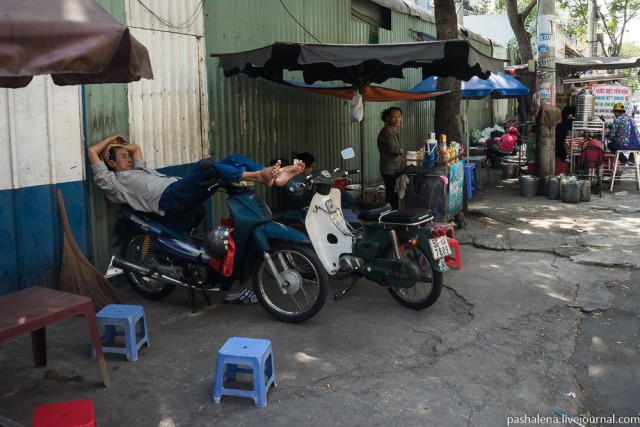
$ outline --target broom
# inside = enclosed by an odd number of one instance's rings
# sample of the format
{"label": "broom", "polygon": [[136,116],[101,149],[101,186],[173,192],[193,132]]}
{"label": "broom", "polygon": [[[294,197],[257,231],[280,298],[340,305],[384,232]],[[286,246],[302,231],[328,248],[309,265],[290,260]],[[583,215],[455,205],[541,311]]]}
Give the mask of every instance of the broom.
{"label": "broom", "polygon": [[89,297],[93,300],[94,307],[96,312],[105,306],[110,304],[123,302],[123,298],[118,290],[87,260],[74,239],[69,223],[61,191],[58,188],[58,202],[64,237],[60,280],[61,286],[61,290],[67,292]]}

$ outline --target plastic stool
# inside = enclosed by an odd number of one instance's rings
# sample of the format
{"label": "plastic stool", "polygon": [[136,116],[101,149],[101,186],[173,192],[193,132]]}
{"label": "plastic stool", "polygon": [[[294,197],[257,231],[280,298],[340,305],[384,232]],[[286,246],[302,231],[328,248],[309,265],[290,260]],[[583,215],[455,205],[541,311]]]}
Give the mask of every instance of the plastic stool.
{"label": "plastic stool", "polygon": [[477,171],[477,167],[475,163],[464,163],[464,172],[466,181],[467,191],[467,195],[469,199],[472,198],[472,174],[473,176],[473,188],[476,192],[479,190],[478,181]]}
{"label": "plastic stool", "polygon": [[[232,337],[218,350],[214,384],[213,401],[219,405],[222,394],[253,398],[256,407],[263,407],[267,405],[266,394],[271,385],[276,386],[275,377],[275,366],[273,358],[271,342],[269,340],[237,337]],[[229,388],[224,386],[224,380],[234,380],[237,373],[253,373],[253,390]],[[239,365],[250,367],[248,368],[238,368]]]}
{"label": "plastic stool", "polygon": [[[640,151],[636,150],[618,150],[615,156],[615,160],[611,171],[617,171],[619,167],[620,170],[625,169],[633,169],[634,173],[634,178],[623,178],[621,174],[616,176],[616,173],[612,173],[611,178],[610,188],[610,192],[614,191],[613,190],[614,184],[617,181],[635,181],[637,190],[640,191]],[[629,159],[630,155],[634,154],[634,162],[635,162],[633,166],[623,166],[619,160],[621,154],[624,154],[627,159]]]}
{"label": "plastic stool", "polygon": [[[112,304],[106,306],[96,314],[96,319],[98,328],[105,327],[105,333],[101,339],[103,343],[115,343],[116,336],[124,336],[125,340],[125,346],[103,346],[103,353],[113,353],[126,354],[128,361],[136,361],[138,358],[138,350],[144,345],[149,346],[149,340],[144,308],[138,305],[126,305]],[[91,356],[95,359],[95,349],[92,344]],[[124,331],[116,331],[116,326],[121,326]],[[136,323],[140,325],[140,330],[136,332]]]}
{"label": "plastic stool", "polygon": [[35,427],[95,427],[95,419],[93,402],[90,400],[78,400],[73,401],[41,405],[35,408],[32,426]]}
{"label": "plastic stool", "polygon": [[448,243],[451,248],[453,252],[451,256],[445,256],[445,262],[447,266],[456,266],[456,269],[460,270],[462,266],[461,265],[461,256],[459,244],[457,240],[451,238],[447,238]]}

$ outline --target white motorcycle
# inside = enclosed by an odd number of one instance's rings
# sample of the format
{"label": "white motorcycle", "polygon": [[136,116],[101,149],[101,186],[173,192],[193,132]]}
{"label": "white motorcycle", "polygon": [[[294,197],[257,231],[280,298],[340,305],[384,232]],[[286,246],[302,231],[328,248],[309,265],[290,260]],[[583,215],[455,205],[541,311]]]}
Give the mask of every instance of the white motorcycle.
{"label": "white motorcycle", "polygon": [[[440,295],[443,284],[443,272],[449,270],[443,258],[451,254],[447,238],[438,227],[433,227],[433,217],[428,209],[410,209],[393,211],[388,203],[371,203],[357,202],[352,205],[352,210],[362,225],[361,229],[355,230],[344,218],[340,202],[340,190],[331,187],[335,181],[357,171],[337,170],[333,172],[323,171],[315,173],[309,178],[316,191],[311,201],[305,220],[306,229],[315,251],[327,272],[341,279],[352,278],[351,284],[339,294],[334,296],[336,300],[342,298],[355,284],[360,277],[364,277],[385,287],[398,302],[406,307],[418,310],[427,308],[436,302]],[[355,157],[352,149],[346,149],[342,153],[344,159]]]}

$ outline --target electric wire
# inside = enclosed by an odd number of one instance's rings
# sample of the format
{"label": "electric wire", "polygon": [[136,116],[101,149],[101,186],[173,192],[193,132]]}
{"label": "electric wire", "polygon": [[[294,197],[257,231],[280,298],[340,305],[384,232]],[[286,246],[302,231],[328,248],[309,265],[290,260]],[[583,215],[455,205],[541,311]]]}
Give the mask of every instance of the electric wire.
{"label": "electric wire", "polygon": [[305,28],[303,24],[302,24],[296,19],[283,2],[283,0],[280,0],[280,2],[283,7],[287,13],[304,31],[316,41],[316,42],[321,43],[321,41],[319,40]]}
{"label": "electric wire", "polygon": [[184,22],[182,24],[176,25],[172,23],[168,20],[159,16],[158,14],[153,11],[146,5],[141,0],[137,0],[140,5],[159,21],[165,25],[171,28],[180,30],[185,29],[193,25],[199,14],[203,10],[204,4],[206,0],[200,0],[195,10],[189,18]]}

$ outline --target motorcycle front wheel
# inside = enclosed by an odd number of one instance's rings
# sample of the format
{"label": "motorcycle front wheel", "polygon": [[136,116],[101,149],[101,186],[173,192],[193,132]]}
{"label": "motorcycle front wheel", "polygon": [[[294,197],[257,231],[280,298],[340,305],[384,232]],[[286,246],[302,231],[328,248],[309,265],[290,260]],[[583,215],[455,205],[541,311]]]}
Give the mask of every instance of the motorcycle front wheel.
{"label": "motorcycle front wheel", "polygon": [[270,255],[274,263],[279,276],[286,284],[284,291],[273,277],[266,258],[256,265],[253,274],[253,283],[254,291],[264,309],[278,320],[291,323],[301,322],[310,318],[317,314],[324,304],[328,291],[328,276],[315,252],[305,246],[289,243],[281,243],[273,246]]}
{"label": "motorcycle front wheel", "polygon": [[[413,287],[408,288],[398,287],[389,287],[388,290],[395,300],[404,306],[416,310],[421,310],[429,307],[437,301],[441,293],[443,284],[443,276],[442,272],[434,271],[431,266],[426,254],[419,248],[411,248],[409,245],[401,244],[400,249],[401,256],[407,267],[415,270],[419,278]],[[386,253],[386,259],[394,259],[394,252],[392,247],[389,247]]]}
{"label": "motorcycle front wheel", "polygon": [[[175,275],[172,270],[161,261],[166,256],[160,248],[158,242],[153,236],[144,234],[135,234],[122,246],[122,257],[126,260],[150,268],[156,268],[161,272],[171,275]],[[126,271],[124,273],[131,287],[140,295],[149,300],[159,300],[165,298],[174,291],[175,286],[134,273]]]}

